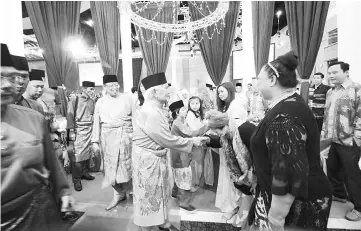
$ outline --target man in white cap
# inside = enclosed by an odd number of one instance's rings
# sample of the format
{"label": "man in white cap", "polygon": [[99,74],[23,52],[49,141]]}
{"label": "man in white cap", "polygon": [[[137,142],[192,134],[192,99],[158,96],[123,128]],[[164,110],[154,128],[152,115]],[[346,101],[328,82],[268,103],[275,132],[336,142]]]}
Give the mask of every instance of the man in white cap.
{"label": "man in white cap", "polygon": [[104,180],[103,181],[102,187],[112,186],[114,191],[113,201],[106,207],[106,210],[110,210],[116,207],[119,202],[126,200],[126,193],[131,191],[132,187],[132,172],[131,155],[132,151],[131,140],[131,135],[133,131],[132,126],[132,117],[133,99],[131,94],[124,94],[119,92],[119,86],[117,78],[115,75],[103,75],[103,82],[106,93],[103,97],[98,100],[95,107],[93,129],[92,140],[94,153],[98,151],[100,146],[103,159]]}
{"label": "man in white cap", "polygon": [[90,160],[92,155],[91,144],[91,139],[93,124],[93,119],[95,104],[94,100],[90,97],[94,95],[95,87],[95,83],[88,81],[82,81],[82,93],[80,97],[77,95],[75,99],[68,103],[67,116],[67,129],[73,129],[75,134],[74,147],[73,149],[74,153],[74,157],[72,163],[72,178],[74,185],[74,189],[77,191],[81,191],[82,189],[81,179],[90,180],[94,180],[96,177],[89,175]]}

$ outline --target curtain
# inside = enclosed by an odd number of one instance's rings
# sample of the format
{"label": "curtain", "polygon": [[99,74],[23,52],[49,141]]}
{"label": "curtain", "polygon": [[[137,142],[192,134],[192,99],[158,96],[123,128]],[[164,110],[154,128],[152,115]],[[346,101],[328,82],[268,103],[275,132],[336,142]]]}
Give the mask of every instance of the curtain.
{"label": "curtain", "polygon": [[120,36],[120,17],[119,10],[117,6],[117,1],[91,1],[90,4],[96,39],[101,61],[103,72],[105,74],[112,74],[116,75],[117,73],[119,62]]}
{"label": "curtain", "polygon": [[[229,1],[229,8],[224,20],[225,26],[220,32],[221,33],[214,32],[215,24],[204,29],[195,30],[198,41],[202,41],[199,44],[204,62],[209,75],[215,85],[221,84],[227,69],[227,67],[234,42],[235,31],[240,7],[240,1]],[[198,20],[204,17],[204,15],[209,15],[209,9],[212,13],[217,7],[219,2],[201,2],[193,3],[189,2],[189,9],[192,16],[191,20]],[[216,25],[218,29],[221,27],[221,19]],[[213,36],[210,40],[207,35],[208,33],[209,37]]]}
{"label": "curtain", "polygon": [[270,46],[270,42],[272,33],[272,29],[274,13],[274,9],[275,1],[252,1],[252,15],[253,37],[253,44],[255,64],[255,72],[257,76],[263,65],[264,65],[268,62]]}
{"label": "curtain", "polygon": [[[73,61],[71,53],[67,51],[64,47],[71,38],[78,35],[79,20],[80,14],[80,6],[81,2],[77,1],[65,1],[61,2],[57,1],[51,1],[47,2],[43,1],[24,1],[39,45],[44,52],[43,54],[47,67],[49,86],[60,86],[69,82],[65,80],[71,67]],[[62,106],[62,115],[66,116],[67,101],[65,100]],[[60,91],[61,94],[65,94],[64,91]],[[72,88],[75,86],[67,86],[66,87]],[[61,98],[65,98],[65,95],[62,95]]]}
{"label": "curtain", "polygon": [[322,39],[329,6],[329,1],[308,1],[310,2],[302,1],[286,1],[285,6],[290,36],[292,50],[298,55],[299,61],[298,72],[302,79],[309,79],[313,69]]}
{"label": "curtain", "polygon": [[[139,85],[142,69],[142,58],[133,58],[132,61],[133,82],[133,86],[137,86]],[[123,76],[123,72],[122,61],[120,58],[119,62],[118,73],[118,80],[121,86],[120,89],[121,92],[124,92]],[[130,90],[129,88],[128,90]]]}
{"label": "curtain", "polygon": [[[168,63],[173,40],[173,33],[167,33],[156,31],[154,31],[136,26],[137,32],[139,39],[139,43],[145,63],[147,68],[147,74],[150,75],[166,71],[167,65]],[[173,15],[173,11],[177,6],[176,2],[169,2],[165,1],[162,9],[156,17],[156,15],[158,10],[157,3],[153,3],[149,4],[145,10],[137,13],[142,17],[163,23],[175,23],[175,18]],[[157,41],[161,44],[157,44],[156,40]],[[150,38],[157,38],[155,40]]]}

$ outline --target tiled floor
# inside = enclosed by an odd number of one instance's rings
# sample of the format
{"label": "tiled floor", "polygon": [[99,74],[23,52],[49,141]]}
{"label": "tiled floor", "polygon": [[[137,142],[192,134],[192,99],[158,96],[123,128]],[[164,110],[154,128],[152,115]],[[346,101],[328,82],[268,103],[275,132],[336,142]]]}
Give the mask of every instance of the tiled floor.
{"label": "tiled floor", "polygon": [[[111,188],[101,188],[102,175],[98,173],[94,175],[97,178],[93,181],[82,181],[83,187],[83,191],[79,192],[73,191],[73,195],[77,202],[76,209],[79,211],[85,211],[87,216],[98,216],[118,218],[122,218],[121,225],[126,226],[126,231],[137,231],[138,229],[134,224],[132,218],[133,210],[131,197],[126,201],[122,203],[115,209],[111,211],[105,211],[105,208],[112,198],[113,193]],[[204,190],[197,193],[194,200],[194,204],[200,211],[194,214],[188,214],[179,210],[176,201],[172,201],[172,206],[170,219],[176,227],[180,228],[180,221],[183,220],[194,221],[213,222],[226,223],[218,209],[214,205],[215,197],[215,193],[207,190]],[[361,222],[350,222],[344,219],[346,212],[354,206],[350,203],[343,204],[338,202],[333,202],[328,225],[328,228],[361,230]],[[115,224],[114,230],[118,230],[116,228],[120,224]],[[71,184],[71,180],[69,176],[69,181]],[[107,223],[110,225],[113,223],[109,222]]]}

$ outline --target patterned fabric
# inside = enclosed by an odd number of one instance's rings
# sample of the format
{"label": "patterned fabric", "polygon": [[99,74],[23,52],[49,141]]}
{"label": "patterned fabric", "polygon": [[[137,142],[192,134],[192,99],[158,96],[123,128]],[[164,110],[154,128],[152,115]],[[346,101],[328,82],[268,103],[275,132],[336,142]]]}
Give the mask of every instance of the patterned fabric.
{"label": "patterned fabric", "polygon": [[185,190],[190,190],[192,186],[192,171],[191,166],[189,166],[185,168],[173,168],[173,170],[174,180],[178,188]]}
{"label": "patterned fabric", "polygon": [[357,146],[361,147],[361,85],[352,81],[353,80],[349,80],[340,86],[333,89],[328,92],[326,98],[326,104],[325,115],[322,134],[322,138],[332,138],[332,142],[334,142],[346,146],[353,146],[356,141]]}
{"label": "patterned fabric", "polygon": [[269,126],[268,130],[266,132],[266,143],[268,148],[268,152],[271,157],[273,178],[272,187],[272,194],[280,195],[284,195],[290,192],[295,196],[306,196],[307,198],[308,186],[307,179],[309,170],[309,166],[305,147],[307,136],[305,126],[297,124],[293,118],[286,114],[279,114]]}
{"label": "patterned fabric", "polygon": [[[296,198],[293,203],[288,214],[285,219],[285,228],[308,228],[312,230],[326,230],[328,222],[329,214],[331,209],[332,199],[331,197],[322,197],[311,200]],[[251,224],[251,230],[269,231],[274,230],[274,226],[270,223],[268,219],[268,215],[270,208],[272,195],[258,188],[256,191],[256,195],[251,207],[249,219],[249,224]]]}
{"label": "patterned fabric", "polygon": [[[112,185],[120,183],[126,183],[130,181],[132,177],[132,161],[131,163],[132,145],[131,138],[132,128],[119,126],[110,125],[102,124],[101,141],[101,151],[103,159],[104,169],[103,168],[104,177],[102,185],[103,188]],[[113,137],[117,137],[116,139]]]}
{"label": "patterned fabric", "polygon": [[318,87],[312,88],[311,88],[309,92],[310,94],[309,99],[310,107],[316,119],[317,118],[321,118],[321,120],[324,116],[324,110],[326,102],[326,95],[328,91],[330,88],[329,86],[322,84],[321,83]]}
{"label": "patterned fabric", "polygon": [[255,91],[252,95],[251,94],[249,106],[250,104],[250,115],[254,116],[253,120],[251,121],[257,125],[264,117],[267,106],[267,105],[266,101],[262,98],[260,94],[256,92]]}

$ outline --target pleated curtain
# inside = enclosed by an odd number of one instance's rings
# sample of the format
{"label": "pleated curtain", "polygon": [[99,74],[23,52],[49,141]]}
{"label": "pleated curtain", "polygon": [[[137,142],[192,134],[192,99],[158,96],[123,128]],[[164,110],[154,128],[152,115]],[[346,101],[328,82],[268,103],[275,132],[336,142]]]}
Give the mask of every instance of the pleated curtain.
{"label": "pleated curtain", "polygon": [[114,1],[91,1],[90,4],[96,39],[101,61],[102,68],[104,74],[110,74],[117,75],[118,71],[119,60],[120,38],[120,15],[119,10],[117,6],[118,2]]}
{"label": "pleated curtain", "polygon": [[253,37],[253,44],[255,64],[255,72],[257,76],[263,65],[264,65],[268,62],[270,46],[270,42],[272,33],[273,20],[274,14],[274,9],[275,1],[252,1],[252,15]]}
{"label": "pleated curtain", "polygon": [[[173,33],[166,33],[158,31],[154,31],[136,26],[139,43],[142,53],[145,64],[147,68],[147,75],[153,74],[166,71],[172,46],[173,38]],[[166,1],[161,11],[157,15],[158,8],[156,3],[149,4],[147,8],[143,11],[137,13],[142,17],[159,22],[164,23],[175,23],[177,18],[173,14],[174,8],[178,7],[175,2],[168,2]],[[156,40],[157,41],[161,44],[157,44]]]}
{"label": "pleated curtain", "polygon": [[[64,84],[67,88],[74,89],[74,84],[79,86],[79,80],[75,81],[70,81],[66,79],[71,66],[74,61],[71,53],[67,51],[65,45],[68,40],[78,35],[79,20],[80,14],[80,1],[24,1],[34,30],[34,32],[40,47],[44,51],[43,55],[47,68],[47,73],[49,86],[61,86]],[[62,116],[66,116],[67,104],[65,93],[65,91],[59,91],[59,96],[62,102],[61,109]]]}
{"label": "pleated curtain", "polygon": [[[229,1],[229,8],[224,20],[225,26],[219,33],[216,31],[214,32],[215,24],[206,28],[207,33],[204,32],[204,29],[200,29],[195,32],[198,40],[201,52],[207,71],[214,84],[217,85],[221,84],[226,72],[233,46],[235,33],[240,6],[240,1]],[[213,12],[218,7],[218,2],[205,2],[189,3],[189,8],[191,15],[191,20],[198,20],[209,14],[209,11]],[[221,27],[221,23],[220,20],[217,24],[218,31]],[[208,39],[207,32],[210,38]]]}

